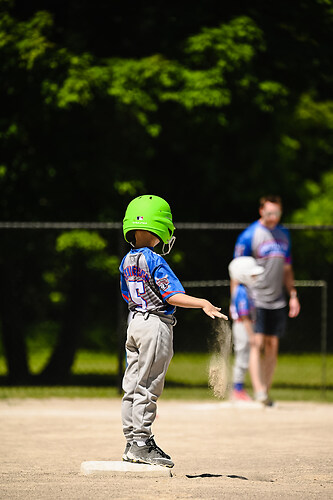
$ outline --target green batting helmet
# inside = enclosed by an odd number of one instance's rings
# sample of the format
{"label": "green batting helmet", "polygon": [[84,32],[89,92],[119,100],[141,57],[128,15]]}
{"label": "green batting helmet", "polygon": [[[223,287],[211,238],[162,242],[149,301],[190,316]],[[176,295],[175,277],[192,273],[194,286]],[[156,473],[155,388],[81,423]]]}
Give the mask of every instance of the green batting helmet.
{"label": "green batting helmet", "polygon": [[129,231],[142,230],[146,230],[155,234],[164,244],[168,244],[172,239],[173,233],[175,228],[172,221],[172,213],[169,205],[165,200],[158,196],[154,195],[142,195],[132,200],[128,205],[123,222],[123,231],[125,240],[130,243],[132,239]]}

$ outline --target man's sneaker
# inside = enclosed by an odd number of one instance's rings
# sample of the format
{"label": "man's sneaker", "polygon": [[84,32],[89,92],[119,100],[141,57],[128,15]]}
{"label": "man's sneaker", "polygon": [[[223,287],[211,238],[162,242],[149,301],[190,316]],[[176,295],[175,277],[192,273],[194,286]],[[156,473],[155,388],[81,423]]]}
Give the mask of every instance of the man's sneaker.
{"label": "man's sneaker", "polygon": [[252,401],[252,399],[249,395],[244,389],[240,390],[234,389],[232,393],[232,400],[235,401]]}
{"label": "man's sneaker", "polygon": [[166,467],[173,467],[174,465],[169,455],[163,452],[156,444],[152,436],[148,439],[147,439],[144,446],[140,446],[134,441],[130,449],[127,453],[127,459],[135,463],[143,463],[153,465],[158,465]]}
{"label": "man's sneaker", "polygon": [[122,456],[122,460],[125,461],[130,461],[127,455],[129,450],[130,450],[131,446],[131,443],[127,442],[124,452]]}
{"label": "man's sneaker", "polygon": [[267,394],[267,398],[263,401],[262,400],[263,405],[268,407],[272,407],[276,404],[275,403]]}
{"label": "man's sneaker", "polygon": [[255,400],[262,403],[265,406],[271,407],[274,406],[274,401],[272,401],[266,392],[257,392],[255,396]]}

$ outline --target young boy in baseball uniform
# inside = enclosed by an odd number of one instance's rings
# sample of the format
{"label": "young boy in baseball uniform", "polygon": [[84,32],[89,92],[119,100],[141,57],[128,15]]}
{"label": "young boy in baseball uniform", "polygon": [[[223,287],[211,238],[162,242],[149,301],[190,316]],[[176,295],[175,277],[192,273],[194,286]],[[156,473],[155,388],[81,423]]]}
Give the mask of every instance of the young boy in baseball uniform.
{"label": "young boy in baseball uniform", "polygon": [[123,222],[124,239],[133,247],[122,260],[120,268],[121,293],[132,315],[127,331],[126,349],[127,365],[123,380],[122,418],[123,430],[126,440],[126,446],[122,460],[133,462],[173,467],[172,459],[155,444],[151,428],[156,416],[157,401],[163,390],[166,373],[173,354],[173,326],[177,323],[174,315],[176,306],[188,308],[201,308],[208,316],[227,319],[220,311],[207,300],[186,295],[182,285],[163,257],[153,251],[158,243],[163,242],[162,256],[169,253],[175,241],[171,210],[167,202],[156,195],[144,195],[136,198],[128,205]]}
{"label": "young boy in baseball uniform", "polygon": [[[233,382],[233,386],[232,399],[236,401],[251,401],[252,399],[244,388],[244,381],[249,366],[250,346],[254,339],[255,308],[251,290],[251,288],[254,284],[257,276],[263,273],[265,268],[258,266],[254,258],[249,257],[239,257],[232,260],[228,267],[230,278],[234,284],[231,294],[231,298],[230,311],[233,322],[232,327],[234,351]],[[251,364],[250,366],[250,375],[251,373]]]}

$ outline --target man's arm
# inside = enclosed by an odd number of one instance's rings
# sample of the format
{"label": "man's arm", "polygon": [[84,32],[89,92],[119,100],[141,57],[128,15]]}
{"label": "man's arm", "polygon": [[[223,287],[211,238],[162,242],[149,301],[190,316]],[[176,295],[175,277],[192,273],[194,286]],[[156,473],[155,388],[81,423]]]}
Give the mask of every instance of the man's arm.
{"label": "man's arm", "polygon": [[230,279],[230,295],[232,295],[234,291],[238,284],[238,282],[236,280],[232,279]]}
{"label": "man's arm", "polygon": [[297,296],[297,292],[294,283],[294,274],[293,269],[291,264],[285,264],[284,269],[284,283],[286,290],[290,297],[289,302],[289,317],[293,318],[298,316],[300,309],[300,304]]}

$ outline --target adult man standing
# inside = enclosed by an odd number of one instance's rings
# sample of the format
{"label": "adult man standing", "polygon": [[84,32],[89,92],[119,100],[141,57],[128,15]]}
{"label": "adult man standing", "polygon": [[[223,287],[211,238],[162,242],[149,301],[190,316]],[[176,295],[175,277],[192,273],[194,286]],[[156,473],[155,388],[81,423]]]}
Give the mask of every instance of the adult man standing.
{"label": "adult man standing", "polygon": [[[273,404],[267,394],[271,386],[278,355],[279,341],[285,331],[289,306],[289,317],[294,318],[299,314],[300,305],[294,283],[294,276],[291,259],[291,249],[289,232],[283,225],[279,224],[282,213],[282,202],[280,196],[269,196],[261,197],[259,209],[260,218],[239,235],[235,246],[234,257],[251,256],[255,258],[260,266],[264,267],[264,273],[258,276],[253,287],[253,293],[256,310],[256,318],[254,330],[255,334],[251,344],[250,357],[250,371],[256,400],[268,405]],[[289,295],[289,305],[286,297],[285,292]]]}

